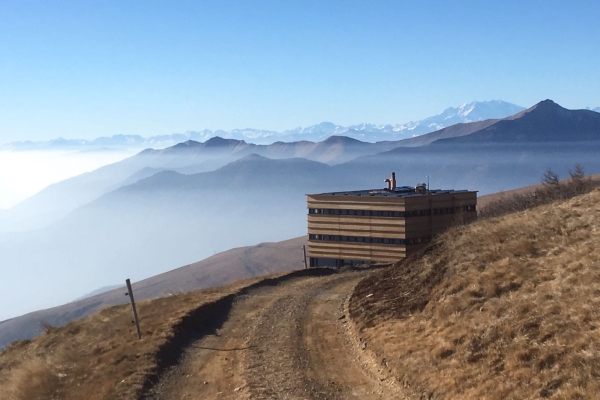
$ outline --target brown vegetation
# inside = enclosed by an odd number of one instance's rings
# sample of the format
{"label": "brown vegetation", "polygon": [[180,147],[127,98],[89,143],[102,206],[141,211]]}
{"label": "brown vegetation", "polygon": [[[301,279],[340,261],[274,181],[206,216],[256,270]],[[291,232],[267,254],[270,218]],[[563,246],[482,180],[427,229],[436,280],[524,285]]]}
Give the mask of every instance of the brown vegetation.
{"label": "brown vegetation", "polygon": [[595,188],[600,186],[600,177],[597,175],[586,177],[583,169],[578,163],[573,170],[569,171],[570,179],[560,180],[558,175],[550,169],[545,172],[541,179],[541,184],[511,191],[504,194],[500,193],[487,196],[489,198],[480,199],[478,215],[479,218],[490,218],[521,211],[560,200],[565,200],[589,192]]}
{"label": "brown vegetation", "polygon": [[[219,253],[201,261],[154,276],[135,283],[135,299],[142,300],[167,296],[175,293],[186,292],[225,285],[239,280],[300,269],[304,267],[302,261],[302,246],[306,244],[307,236],[273,243],[262,243],[258,245],[236,248]],[[52,308],[31,313],[5,321],[0,321],[0,349],[15,340],[34,337],[43,332],[43,322],[62,327],[72,320],[90,315],[110,306],[129,303],[128,298],[123,295],[125,287]]]}
{"label": "brown vegetation", "polygon": [[350,304],[350,312],[370,350],[394,376],[424,398],[512,399],[535,398],[569,399],[576,398],[600,398],[600,251],[600,189],[587,194],[499,218],[491,218],[453,229],[440,236],[420,258],[408,259],[386,270],[375,273],[357,285]]}
{"label": "brown vegetation", "polygon": [[16,342],[7,347],[0,355],[0,400],[39,400],[62,399],[66,400],[125,399],[138,398],[162,369],[177,361],[181,348],[197,334],[210,327],[206,320],[210,317],[214,324],[214,313],[219,314],[218,318],[227,318],[227,308],[231,303],[233,296],[252,286],[275,283],[279,279],[309,271],[303,270],[290,274],[273,275],[269,278],[243,280],[227,286],[171,296],[138,303],[138,311],[143,338],[137,341],[130,306],[115,306],[83,319],[74,321],[61,328],[45,327],[45,333],[35,339]]}

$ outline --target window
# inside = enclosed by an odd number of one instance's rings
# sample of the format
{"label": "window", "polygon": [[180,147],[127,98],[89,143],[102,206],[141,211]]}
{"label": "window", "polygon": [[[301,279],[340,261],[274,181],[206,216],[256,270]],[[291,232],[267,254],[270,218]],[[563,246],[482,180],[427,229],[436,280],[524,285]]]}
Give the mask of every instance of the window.
{"label": "window", "polygon": [[343,242],[366,243],[400,245],[419,243],[429,241],[429,238],[408,239],[390,238],[378,238],[358,236],[325,235],[313,234],[309,234],[309,240],[314,241],[324,241]]}
{"label": "window", "polygon": [[462,211],[467,212],[476,211],[476,205],[467,205],[469,206],[455,207],[444,207],[440,208],[406,211],[394,211],[372,210],[351,210],[329,209],[321,209],[309,208],[308,214],[312,215],[323,215],[346,216],[372,217],[395,218],[405,218],[420,217],[434,215],[440,215],[451,214]]}

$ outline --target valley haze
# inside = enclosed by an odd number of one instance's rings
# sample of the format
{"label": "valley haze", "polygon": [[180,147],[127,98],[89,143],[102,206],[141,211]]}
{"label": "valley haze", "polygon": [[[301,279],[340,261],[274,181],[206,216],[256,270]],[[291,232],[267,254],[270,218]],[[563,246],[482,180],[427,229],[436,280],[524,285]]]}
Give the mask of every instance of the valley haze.
{"label": "valley haze", "polygon": [[248,129],[192,131],[148,137],[122,134],[92,139],[66,139],[62,137],[46,141],[18,141],[0,144],[0,209],[9,208],[51,184],[79,174],[119,160],[147,148],[162,149],[188,140],[205,141],[216,136],[228,139],[244,140],[254,144],[271,144],[277,141],[322,141],[333,135],[341,135],[368,142],[395,140],[421,135],[454,124],[506,117],[520,111],[523,107],[499,100],[466,103],[458,107],[449,107],[439,114],[419,121],[393,125],[378,125],[366,123],[346,127],[327,122],[303,128],[297,128],[281,132],[249,128]]}
{"label": "valley haze", "polygon": [[[4,278],[2,282],[0,319],[6,319],[42,308],[62,304],[100,287],[113,285],[129,277],[135,282],[183,265],[190,264],[226,249],[302,236],[306,231],[306,213],[305,194],[383,187],[383,179],[395,170],[399,184],[415,185],[430,179],[431,187],[478,190],[480,195],[537,183],[545,170],[550,167],[564,177],[577,162],[589,173],[600,172],[599,148],[600,114],[590,110],[568,110],[548,99],[509,117],[457,124],[413,138],[401,140],[370,143],[343,136],[332,136],[320,142],[276,142],[270,145],[256,145],[240,140],[214,137],[203,142],[189,140],[161,150],[145,150],[131,157],[55,184],[0,215],[0,251],[3,255]],[[30,292],[24,293],[11,282],[27,280]]]}
{"label": "valley haze", "polygon": [[[91,2],[22,0],[2,3],[0,49],[0,400],[161,399],[190,397],[234,399],[273,397],[368,399],[397,398],[451,398],[503,400],[514,398],[600,398],[599,256],[600,196],[600,23],[600,2],[366,1],[230,1],[126,2],[111,0]],[[332,215],[321,217],[323,227],[314,232],[313,200],[326,193],[345,203],[353,193],[376,195],[394,181],[418,202],[424,187],[458,201],[477,192],[477,203],[431,206],[431,212],[412,212],[376,217],[353,215],[353,231],[334,232]],[[349,242],[367,242],[377,263],[339,268],[307,268],[303,246],[312,258],[320,240],[321,249],[342,246],[357,257]],[[401,216],[440,215],[454,226],[433,236],[415,219],[415,238]],[[140,318],[141,340],[137,340],[124,280],[131,279]],[[385,252],[410,256],[388,266],[377,257]],[[405,224],[403,233],[383,232],[379,227]],[[347,257],[333,250],[318,257]]]}

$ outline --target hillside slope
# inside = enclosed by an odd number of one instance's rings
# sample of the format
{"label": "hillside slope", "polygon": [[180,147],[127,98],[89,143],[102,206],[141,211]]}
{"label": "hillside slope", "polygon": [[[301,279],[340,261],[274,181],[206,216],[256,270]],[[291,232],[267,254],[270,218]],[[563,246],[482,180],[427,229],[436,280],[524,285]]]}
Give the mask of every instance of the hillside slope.
{"label": "hillside slope", "polygon": [[[140,303],[143,339],[136,341],[128,307],[119,305],[61,328],[48,328],[46,334],[33,340],[15,343],[0,354],[0,398],[23,400],[54,398],[72,399],[145,398],[185,398],[191,393],[211,393],[225,399],[272,397],[290,393],[295,398],[349,398],[372,399],[407,398],[446,399],[599,398],[600,389],[597,378],[600,367],[600,331],[597,324],[600,301],[600,255],[596,249],[600,238],[600,189],[560,203],[452,229],[437,239],[423,256],[369,273],[369,269],[347,270],[310,269],[265,279],[246,281],[212,290],[172,296]],[[346,315],[346,297],[352,292],[348,312],[358,329],[358,338]]]}
{"label": "hillside slope", "polygon": [[[262,243],[257,245],[237,248],[219,253],[201,261],[172,270],[134,283],[135,296],[138,301],[179,293],[220,286],[236,281],[261,276],[272,273],[289,271],[304,268],[302,260],[302,247],[306,242],[307,238],[303,236],[298,238],[272,243]],[[114,290],[56,307],[34,312],[8,320],[0,322],[0,349],[15,340],[30,339],[44,332],[44,324],[55,326],[62,326],[75,319],[87,316],[109,306],[128,303],[128,298],[123,296],[124,288]]]}
{"label": "hillside slope", "polygon": [[544,100],[527,109],[504,118],[490,119],[475,122],[459,123],[426,134],[396,142],[398,147],[412,147],[425,146],[430,144],[441,145],[464,145],[534,143],[596,141],[600,139],[600,115],[590,110],[572,110],[566,109],[550,100]]}
{"label": "hillside slope", "polygon": [[285,274],[273,275],[268,278],[244,280],[227,286],[175,295],[138,303],[142,340],[137,340],[131,318],[131,310],[127,305],[111,307],[84,319],[74,321],[62,328],[48,328],[45,334],[31,341],[16,342],[0,353],[0,398],[4,400],[45,400],[49,399],[80,400],[137,399],[147,385],[151,384],[162,369],[176,358],[176,353],[196,335],[214,334],[216,327],[225,318],[235,296],[243,296],[248,289],[275,285],[290,278],[311,275],[319,275],[319,271],[308,269]]}
{"label": "hillside slope", "polygon": [[480,144],[501,143],[562,142],[568,143],[600,140],[600,114],[589,110],[570,110],[562,107],[551,100],[545,100],[515,115],[499,120],[493,124],[468,135],[449,138],[440,138],[434,144]]}
{"label": "hillside slope", "polygon": [[398,144],[404,147],[412,147],[428,145],[438,140],[465,136],[481,130],[499,121],[498,119],[487,119],[487,120],[465,123],[460,123],[419,136],[402,140]]}
{"label": "hillside slope", "polygon": [[136,339],[128,306],[116,306],[62,328],[48,329],[47,333],[31,341],[17,342],[0,353],[0,398],[8,400],[84,399],[89,400],[137,399],[142,400],[175,399],[255,399],[259,398],[373,400],[404,399],[404,388],[384,382],[378,369],[363,363],[360,347],[345,316],[345,306],[348,295],[359,281],[372,271],[368,268],[346,269],[310,268],[259,279],[244,281],[220,288],[181,294],[139,303],[142,339]]}
{"label": "hillside slope", "polygon": [[299,141],[286,143],[278,142],[268,145],[258,145],[239,140],[214,137],[202,142],[190,140],[161,150],[147,149],[123,160],[56,183],[49,186],[5,212],[0,224],[0,232],[22,232],[47,226],[75,209],[88,203],[111,191],[136,182],[163,170],[170,170],[188,174],[213,171],[230,163],[252,154],[256,154],[273,159],[304,158],[329,164],[337,164],[348,161],[360,156],[371,155],[397,147],[397,142],[368,143],[342,136],[333,136],[319,142]]}
{"label": "hillside slope", "polygon": [[[121,282],[126,278],[136,281],[197,261],[224,250],[264,242],[273,242],[302,235],[306,232],[306,209],[305,192],[324,192],[332,183],[314,178],[326,174],[331,167],[320,163],[301,159],[271,160],[256,156],[248,156],[218,170],[194,175],[183,175],[172,172],[163,172],[112,192],[74,211],[47,228],[18,235],[0,235],[0,249],[3,264],[10,274],[0,282],[0,302],[6,301],[14,304],[10,309],[0,309],[0,319],[6,319],[45,307],[62,304],[99,287]],[[45,293],[49,282],[53,287],[52,292],[43,297],[22,292],[9,284],[10,280],[31,273],[28,285],[34,293]],[[333,188],[352,187],[348,184],[352,177],[339,180]]]}
{"label": "hillside slope", "polygon": [[358,285],[351,300],[350,310],[372,352],[396,379],[430,399],[455,398],[482,399],[563,398],[599,398],[600,386],[597,379],[600,369],[600,332],[598,328],[600,281],[600,189],[566,201],[495,219],[484,220],[449,231],[438,239],[423,257],[399,263],[392,268],[374,274]]}
{"label": "hillside slope", "polygon": [[[500,201],[515,195],[529,195],[534,194],[536,190],[540,190],[544,188],[544,184],[540,183],[535,185],[527,186],[515,189],[497,192],[481,196],[478,196],[477,203],[479,212],[483,208],[494,202]],[[587,177],[591,182],[592,185],[596,186],[600,186],[600,174],[594,174]],[[565,184],[569,179],[564,179],[560,181]]]}

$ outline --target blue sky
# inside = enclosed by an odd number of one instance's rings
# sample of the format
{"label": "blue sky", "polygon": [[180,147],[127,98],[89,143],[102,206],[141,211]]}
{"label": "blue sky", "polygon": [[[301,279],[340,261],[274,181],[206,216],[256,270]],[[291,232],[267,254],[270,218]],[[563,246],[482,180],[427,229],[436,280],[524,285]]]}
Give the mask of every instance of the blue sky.
{"label": "blue sky", "polygon": [[144,136],[204,129],[256,128],[282,130],[328,121],[344,125],[359,123],[399,123],[420,119],[472,100],[503,99],[526,107],[549,97],[567,108],[600,107],[600,2],[596,1],[453,1],[215,1],[5,1],[0,4],[0,143],[26,139],[39,140],[57,137],[86,138],[117,134],[138,134]]}

